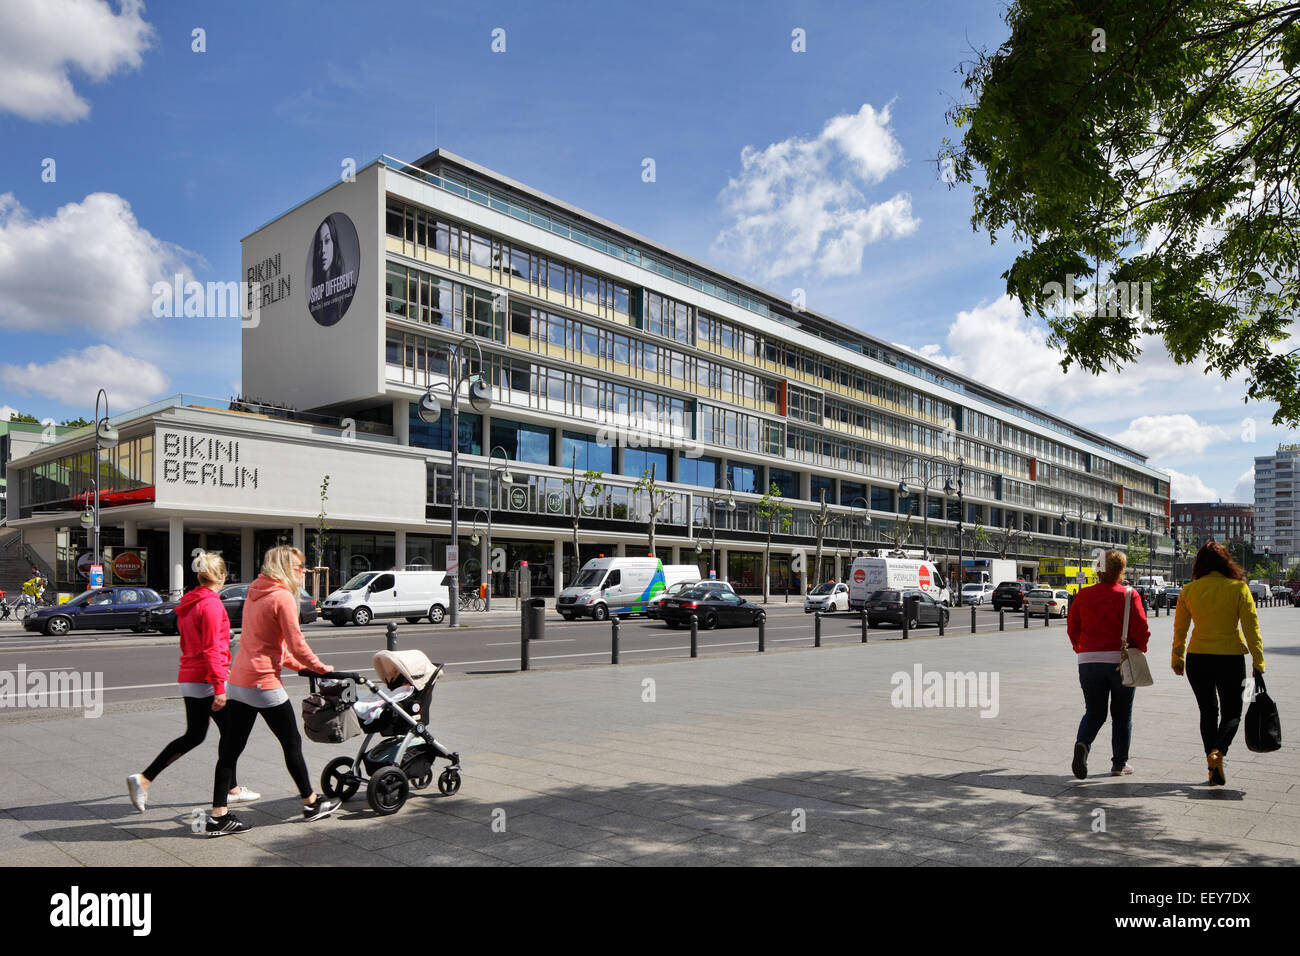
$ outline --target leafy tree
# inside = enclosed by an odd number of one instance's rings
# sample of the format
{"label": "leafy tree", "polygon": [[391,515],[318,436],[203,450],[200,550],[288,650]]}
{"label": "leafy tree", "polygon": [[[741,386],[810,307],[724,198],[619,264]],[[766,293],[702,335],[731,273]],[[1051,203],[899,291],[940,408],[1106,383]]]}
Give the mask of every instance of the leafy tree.
{"label": "leafy tree", "polygon": [[[1144,334],[1158,336],[1179,364],[1197,362],[1225,378],[1245,373],[1248,398],[1277,403],[1273,423],[1300,424],[1300,350],[1284,346],[1300,301],[1300,192],[1295,189],[1300,128],[1300,6],[1278,0],[1093,0],[1014,0],[1005,13],[1011,35],[993,55],[981,50],[962,70],[970,101],[953,106],[948,118],[963,131],[959,143],[945,141],[938,158],[946,180],[974,184],[973,225],[1022,248],[1005,274],[1006,288],[1028,312],[1050,312],[1051,343],[1063,350],[1062,368],[1075,364],[1094,373],[1136,360]],[[1092,307],[1076,310],[1067,300],[1076,277],[1093,279]]]}
{"label": "leafy tree", "polygon": [[71,418],[58,423],[62,426],[67,427],[85,427],[93,425],[93,422],[83,417],[79,417],[77,418]]}
{"label": "leafy tree", "polygon": [[834,517],[829,514],[824,487],[820,492],[820,506],[818,512],[812,516],[812,522],[816,530],[817,537],[815,565],[814,578],[810,583],[817,585],[822,583],[823,572],[822,565],[823,545],[826,528],[833,522]]}
{"label": "leafy tree", "polygon": [[760,500],[757,510],[757,515],[764,520],[766,531],[766,542],[763,567],[763,599],[765,604],[770,601],[770,560],[773,532],[784,533],[788,532],[792,524],[793,510],[783,504],[780,497],[781,488],[773,481],[768,491]]}
{"label": "leafy tree", "polygon": [[673,500],[674,495],[672,491],[660,488],[656,482],[656,463],[652,463],[650,469],[644,472],[634,487],[636,491],[644,493],[647,498],[647,524],[649,551],[650,556],[656,556],[656,527],[658,518]]}
{"label": "leafy tree", "polygon": [[29,414],[16,412],[11,415],[9,422],[16,423],[41,424],[40,420],[34,416]]}
{"label": "leafy tree", "polygon": [[887,535],[890,539],[895,550],[900,549],[903,545],[911,542],[912,535],[911,522],[915,515],[913,502],[909,502],[909,508],[905,520],[901,522],[895,521],[892,526],[892,532]]}
{"label": "leafy tree", "polygon": [[[315,563],[317,567],[325,567],[325,554],[328,542],[327,533],[331,528],[327,521],[326,503],[328,499],[329,475],[324,475],[322,481],[319,492],[320,509],[317,518],[317,524],[314,534],[313,549],[315,553]],[[320,596],[314,579],[313,584],[313,591]],[[328,569],[326,573],[326,589],[328,592]]]}
{"label": "leafy tree", "polygon": [[1146,566],[1151,556],[1151,552],[1146,542],[1146,536],[1138,533],[1131,533],[1129,537],[1127,548],[1127,562],[1129,567],[1135,571]]}
{"label": "leafy tree", "polygon": [[1024,532],[1013,524],[1009,524],[1004,528],[999,530],[992,540],[992,546],[1000,558],[1005,559],[1012,545],[1020,538],[1024,537]]}
{"label": "leafy tree", "polygon": [[[604,489],[603,480],[603,473],[588,469],[579,477],[566,478],[563,482],[570,494],[574,563],[574,575],[580,569],[579,530],[583,505],[597,503]],[[573,458],[576,467],[576,449]]]}

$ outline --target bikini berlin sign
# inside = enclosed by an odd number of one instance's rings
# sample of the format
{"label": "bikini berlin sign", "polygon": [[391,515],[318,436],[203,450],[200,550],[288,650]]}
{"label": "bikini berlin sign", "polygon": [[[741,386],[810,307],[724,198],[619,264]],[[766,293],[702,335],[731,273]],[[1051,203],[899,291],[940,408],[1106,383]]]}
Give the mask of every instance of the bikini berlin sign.
{"label": "bikini berlin sign", "polygon": [[249,466],[241,461],[239,440],[164,432],[162,436],[162,479],[164,483],[242,489],[259,487],[259,468]]}

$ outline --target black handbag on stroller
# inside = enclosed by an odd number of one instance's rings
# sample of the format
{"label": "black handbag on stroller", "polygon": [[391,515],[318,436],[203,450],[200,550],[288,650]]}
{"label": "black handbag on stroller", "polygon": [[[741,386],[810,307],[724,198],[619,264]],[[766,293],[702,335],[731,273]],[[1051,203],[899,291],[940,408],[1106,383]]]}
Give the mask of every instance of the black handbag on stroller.
{"label": "black handbag on stroller", "polygon": [[315,691],[302,701],[302,716],[305,735],[311,740],[320,743],[339,743],[361,734],[359,720],[353,709],[357,697],[355,681],[344,679],[323,679],[317,681]]}

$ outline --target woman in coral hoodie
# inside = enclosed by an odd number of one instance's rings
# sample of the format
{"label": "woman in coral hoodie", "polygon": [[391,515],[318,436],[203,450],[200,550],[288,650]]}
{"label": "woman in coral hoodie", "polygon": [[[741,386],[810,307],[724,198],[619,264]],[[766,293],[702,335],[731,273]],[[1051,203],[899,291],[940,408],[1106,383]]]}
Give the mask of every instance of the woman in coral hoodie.
{"label": "woman in coral hoodie", "polygon": [[1128,643],[1145,652],[1150,633],[1142,601],[1136,591],[1121,584],[1128,560],[1123,552],[1112,550],[1105,553],[1098,584],[1081,589],[1071,603],[1066,631],[1078,658],[1079,678],[1085,701],[1085,713],[1077,731],[1072,768],[1076,778],[1083,779],[1088,776],[1087,761],[1091,747],[1106,719],[1108,702],[1112,724],[1112,776],[1133,773],[1128,761],[1132,727],[1131,719],[1135,688],[1123,686],[1119,670],[1126,602],[1128,606]]}
{"label": "woman in coral hoodie", "polygon": [[[181,652],[178,680],[186,713],[186,733],[166,745],[156,758],[142,773],[132,774],[127,779],[128,795],[138,812],[145,812],[150,785],[167,766],[204,742],[210,719],[224,736],[226,728],[226,679],[230,669],[230,622],[218,593],[225,583],[227,572],[223,558],[217,553],[203,552],[194,561],[200,585],[184,595],[176,610]],[[246,802],[258,799],[260,795],[238,785],[232,775],[228,795],[229,802]]]}
{"label": "woman in coral hoodie", "polygon": [[213,808],[205,827],[209,837],[245,831],[249,827],[227,810],[227,795],[235,780],[236,766],[259,714],[281,743],[286,766],[304,801],[303,818],[312,821],[330,815],[340,802],[322,797],[313,791],[303,756],[295,711],[280,681],[281,668],[327,672],[333,668],[319,661],[304,639],[299,624],[298,596],[305,570],[303,552],[290,546],[278,546],[267,551],[260,576],[250,586],[243,612],[241,641],[227,685],[229,715],[227,730],[222,736],[215,776]]}

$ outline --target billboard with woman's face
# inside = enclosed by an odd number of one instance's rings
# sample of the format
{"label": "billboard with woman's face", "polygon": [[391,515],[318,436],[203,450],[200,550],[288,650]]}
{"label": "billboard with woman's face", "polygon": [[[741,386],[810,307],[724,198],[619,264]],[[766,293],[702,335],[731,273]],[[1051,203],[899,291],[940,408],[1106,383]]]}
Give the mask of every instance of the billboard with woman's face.
{"label": "billboard with woman's face", "polygon": [[360,248],[356,230],[350,218],[344,213],[333,213],[325,218],[316,230],[311,244],[307,266],[307,306],[314,320],[321,326],[331,326],[339,322],[350,306],[359,279]]}

